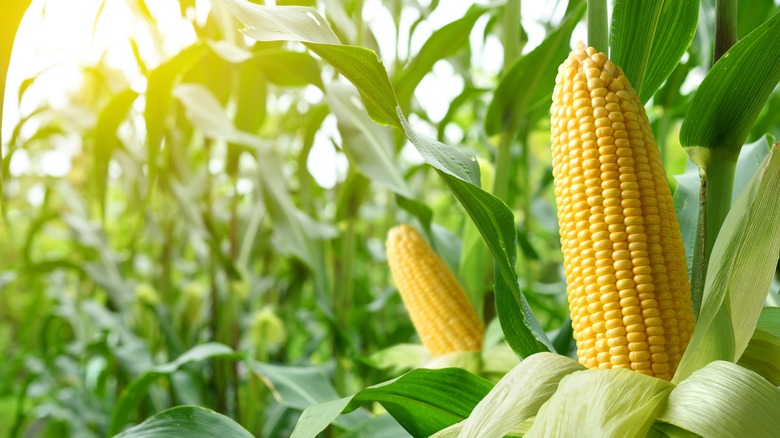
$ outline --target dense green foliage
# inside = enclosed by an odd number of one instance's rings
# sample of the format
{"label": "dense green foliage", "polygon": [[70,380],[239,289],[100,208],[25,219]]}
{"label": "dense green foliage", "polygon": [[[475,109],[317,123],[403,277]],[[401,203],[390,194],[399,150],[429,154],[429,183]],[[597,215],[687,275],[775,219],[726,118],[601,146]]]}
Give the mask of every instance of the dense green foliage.
{"label": "dense green foliage", "polygon": [[[198,38],[189,47],[143,59],[132,40],[142,84],[101,62],[81,69],[82,86],[64,106],[41,101],[14,126],[3,126],[3,220],[0,232],[0,434],[6,436],[152,436],[188,422],[179,435],[241,433],[239,425],[255,436],[308,436],[330,427],[332,436],[426,436],[442,429],[479,431],[494,410],[490,388],[523,357],[547,350],[574,357],[552,183],[548,113],[555,75],[585,17],[585,1],[548,1],[541,22],[519,19],[519,0],[474,4],[450,23],[436,24],[449,2],[292,0],[261,10],[242,0],[212,0],[207,20],[197,20],[194,0],[180,0],[181,14]],[[761,358],[780,354],[777,315],[761,306],[778,306],[780,210],[773,201],[780,176],[780,159],[770,137],[780,131],[777,83],[780,35],[773,30],[780,17],[772,0],[738,16],[739,43],[711,69],[715,1],[677,1],[615,1],[609,46],[644,100],[672,186],[691,268],[695,251],[707,251],[698,257],[703,328],[695,337],[678,386],[637,375],[583,374],[575,362],[556,356],[558,374],[527,368],[517,379],[550,379],[549,393],[516,395],[536,407],[514,420],[490,430],[546,434],[583,419],[598,421],[590,407],[564,411],[568,394],[590,394],[608,386],[613,399],[653,398],[635,409],[640,415],[609,425],[619,431],[646,431],[657,417],[653,432],[710,427],[661,402],[663,395],[687,404],[697,389],[721,396],[718,378],[736,382],[739,399],[759,410],[777,401],[778,363]],[[386,231],[398,223],[411,223],[421,230],[454,271],[488,326],[485,351],[429,362],[390,278],[383,249]],[[728,146],[736,204],[727,219],[732,193],[714,209],[726,231],[706,239],[697,227],[700,175],[680,144],[680,129],[692,157]],[[41,171],[48,153],[63,144],[75,145],[66,177]],[[151,30],[157,21],[143,0],[127,1]],[[37,79],[32,76],[4,105],[20,106]],[[380,19],[392,24],[395,35],[377,34]],[[505,56],[500,65],[484,56],[491,47]],[[535,424],[519,427],[549,398]],[[446,369],[406,371],[426,365]],[[290,5],[312,6],[318,11],[293,9]],[[615,417],[608,406],[597,414]],[[709,93],[695,95],[699,82]]]}

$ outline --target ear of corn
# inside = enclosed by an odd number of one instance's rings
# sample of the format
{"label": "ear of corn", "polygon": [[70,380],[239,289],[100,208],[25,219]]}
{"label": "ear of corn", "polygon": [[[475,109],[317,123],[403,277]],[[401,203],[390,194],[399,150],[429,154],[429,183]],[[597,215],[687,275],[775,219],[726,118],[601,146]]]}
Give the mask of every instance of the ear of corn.
{"label": "ear of corn", "polygon": [[662,162],[642,104],[623,72],[602,54],[580,44],[560,67],[553,95],[551,133],[556,199],[571,316],[580,362],[590,368],[629,368],[641,373],[669,380],[674,373],[695,325],[682,240]]}
{"label": "ear of corn", "polygon": [[386,244],[388,260],[393,278],[418,334],[423,344],[430,352],[433,357],[455,352],[480,351],[482,347],[484,328],[468,298],[455,277],[444,261],[437,255],[424,239],[412,226],[400,225],[390,230]]}

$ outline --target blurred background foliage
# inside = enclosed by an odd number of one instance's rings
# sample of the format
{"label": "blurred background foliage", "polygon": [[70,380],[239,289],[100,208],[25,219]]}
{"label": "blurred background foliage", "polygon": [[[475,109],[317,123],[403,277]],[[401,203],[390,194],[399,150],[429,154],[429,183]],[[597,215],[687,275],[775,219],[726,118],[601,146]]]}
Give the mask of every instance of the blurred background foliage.
{"label": "blurred background foliage", "polygon": [[[0,436],[103,436],[173,405],[198,404],[224,413],[258,436],[288,436],[304,407],[351,393],[394,376],[417,363],[408,350],[387,348],[419,341],[390,279],[383,251],[387,229],[401,222],[422,227],[458,276],[475,305],[496,334],[491,257],[478,232],[446,186],[397,131],[374,124],[366,115],[356,91],[300,43],[252,43],[237,31],[241,26],[220,1],[93,1],[92,30],[99,57],[72,60],[25,52],[25,38],[55,39],[69,28],[46,20],[64,8],[59,2],[34,0],[23,21],[10,66],[3,127],[4,220],[0,232],[0,352]],[[314,6],[324,14],[343,43],[375,49],[385,64],[402,108],[416,129],[478,157],[484,186],[505,201],[516,215],[520,246],[518,269],[521,285],[543,328],[552,335],[568,321],[551,175],[547,113],[552,84],[528,82],[529,72],[542,66],[522,61],[549,36],[562,37],[564,55],[571,40],[584,39],[584,24],[562,26],[582,1],[551,0],[541,3],[516,1],[468,4],[447,0],[377,1],[277,0],[275,4]],[[711,62],[713,7],[704,7],[693,45],[647,108],[670,176],[691,172],[677,135],[692,94]],[[503,83],[521,88],[539,87],[543,96],[509,123],[488,111],[492,104],[513,108],[513,94],[495,92]],[[742,2],[738,32],[743,36],[770,16],[777,7],[773,1]],[[359,437],[390,418],[359,410],[336,425]],[[780,94],[774,93],[754,129],[751,141],[778,129]],[[120,41],[97,44],[121,19],[133,25]]]}

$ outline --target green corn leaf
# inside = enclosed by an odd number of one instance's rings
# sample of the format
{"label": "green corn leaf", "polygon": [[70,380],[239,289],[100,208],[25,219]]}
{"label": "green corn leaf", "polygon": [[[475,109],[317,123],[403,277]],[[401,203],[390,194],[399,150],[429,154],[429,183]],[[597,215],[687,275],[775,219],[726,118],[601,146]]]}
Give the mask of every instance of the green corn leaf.
{"label": "green corn leaf", "polygon": [[[308,48],[334,67],[341,74],[356,86],[372,119],[379,124],[393,126],[401,130],[401,122],[396,109],[398,105],[393,88],[390,82],[383,64],[378,58],[374,51],[356,46],[346,46],[320,43],[314,41],[301,40]],[[253,33],[245,32],[252,38]]]}
{"label": "green corn leaf", "polygon": [[644,437],[652,425],[673,386],[670,382],[624,369],[618,368],[609,370],[594,369],[572,373],[561,380],[555,393],[540,409],[533,424],[526,437],[577,436],[620,437]]}
{"label": "green corn leaf", "polygon": [[260,186],[266,209],[274,225],[275,239],[284,251],[297,257],[315,271],[318,278],[324,278],[317,240],[331,238],[337,236],[337,230],[328,224],[319,223],[298,209],[293,203],[284,184],[284,179],[281,172],[282,167],[267,142],[254,135],[237,129],[227,115],[216,98],[204,86],[195,84],[181,84],[174,89],[173,95],[182,102],[192,123],[207,137],[228,140],[236,144],[248,146],[248,150],[258,155]]}
{"label": "green corn leaf", "polygon": [[775,436],[780,428],[780,417],[777,413],[780,405],[780,390],[754,372],[729,362],[715,361],[694,373],[687,379],[681,382],[670,392],[665,410],[658,416],[659,420],[678,426],[702,436],[767,436]]}
{"label": "green corn leaf", "polygon": [[172,91],[179,77],[208,52],[207,47],[203,44],[197,43],[183,50],[173,57],[149,72],[148,77],[144,115],[146,130],[147,159],[149,163],[149,175],[150,181],[156,173],[157,167],[157,160],[167,129],[168,116],[171,112],[172,96]]}
{"label": "green corn leaf", "polygon": [[[517,233],[512,212],[503,201],[475,185],[442,170],[437,166],[441,161],[433,162],[426,160],[435,167],[445,182],[472,219],[494,257],[496,308],[507,342],[519,356],[524,357],[537,352],[554,350],[532,312],[518,285],[518,279],[515,269],[517,246]],[[402,119],[407,136],[418,149],[423,148],[430,151],[446,151],[446,146],[431,139],[419,135]]]}
{"label": "green corn leaf", "polygon": [[752,1],[745,1],[737,2],[738,11],[737,14],[737,31],[739,38],[743,37],[759,26],[770,17],[776,8],[774,0],[754,0]]}
{"label": "green corn leaf", "polygon": [[301,87],[311,84],[316,86],[321,89],[323,88],[322,80],[320,76],[321,72],[319,65],[315,59],[309,54],[304,52],[297,52],[282,50],[269,50],[256,53],[254,59],[248,62],[256,62],[261,65],[268,80],[277,85],[289,87]]}
{"label": "green corn leaf", "polygon": [[285,253],[294,255],[309,266],[321,279],[325,279],[324,266],[320,255],[321,245],[317,240],[333,238],[339,233],[332,225],[317,222],[294,205],[285,186],[279,158],[275,154],[267,153],[257,160],[258,165],[262,197],[273,225],[275,241]]}
{"label": "green corn leaf", "polygon": [[[293,367],[267,364],[252,360],[245,361],[253,371],[263,378],[266,384],[270,388],[275,399],[280,405],[300,411],[337,399],[339,396],[329,379],[327,367]],[[355,427],[371,418],[367,410],[363,409],[354,409],[348,414],[338,416],[333,423],[343,428],[351,428]]]}
{"label": "green corn leaf", "polygon": [[316,60],[309,53],[292,51],[276,48],[270,48],[253,52],[232,44],[224,40],[206,42],[211,51],[223,60],[233,64],[250,64],[257,73],[263,74],[266,79],[277,85],[287,87],[301,87],[311,84],[323,89],[320,69]]}
{"label": "green corn leaf", "polygon": [[338,82],[334,82],[327,85],[326,89],[329,106],[336,116],[342,139],[342,147],[350,158],[364,175],[392,190],[399,195],[409,198],[413,196],[404,179],[401,171],[396,164],[393,154],[394,150],[392,133],[388,128],[375,124],[366,113],[366,109],[361,102],[358,94],[352,86]]}
{"label": "green corn leaf", "polygon": [[198,84],[180,84],[171,92],[184,106],[187,111],[187,115],[194,126],[209,138],[222,139],[260,150],[268,150],[268,145],[259,138],[248,133],[238,130],[222,108],[221,104],[217,99],[205,86]]}
{"label": "green corn leaf", "polygon": [[689,108],[680,132],[681,144],[686,147],[693,160],[700,165],[711,151],[726,156],[736,156],[746,139],[752,126],[771,93],[780,79],[780,13],[775,13],[769,20],[739,41],[720,58],[703,80]]}
{"label": "green corn leaf", "polygon": [[[235,127],[239,130],[250,133],[256,133],[264,123],[267,115],[268,85],[262,80],[265,76],[263,67],[257,62],[248,61],[238,66],[237,81],[240,91],[236,97],[236,111],[234,119]],[[239,162],[241,155],[244,151],[241,144],[229,143],[226,162],[226,170],[230,176],[237,176],[239,168]]]}
{"label": "green corn leaf", "polygon": [[[497,305],[507,341],[519,355],[524,356],[553,348],[534,316],[519,288],[515,271],[517,234],[511,210],[499,199],[479,188],[479,169],[475,159],[468,157],[457,150],[418,133],[409,125],[399,107],[385,69],[373,51],[359,47],[337,45],[324,35],[332,34],[332,30],[310,30],[314,22],[327,26],[324,22],[315,20],[316,11],[310,10],[311,14],[300,14],[298,25],[289,20],[289,14],[284,7],[272,7],[253,5],[244,0],[224,0],[245,26],[244,33],[251,38],[300,41],[327,62],[357,87],[371,116],[376,122],[391,125],[403,131],[409,141],[416,147],[427,163],[434,167],[472,219],[488,245],[496,262],[496,285]],[[274,34],[257,28],[265,23],[277,20],[276,13],[286,26],[284,34]]]}
{"label": "green corn leaf", "polygon": [[155,367],[139,376],[124,388],[112,412],[110,425],[108,431],[110,435],[116,434],[124,427],[128,417],[146,395],[150,386],[161,376],[170,375],[186,364],[216,358],[238,359],[242,358],[229,347],[219,343],[208,343],[197,346],[186,352],[173,361]]}
{"label": "green corn leaf", "polygon": [[391,415],[384,414],[372,417],[341,435],[342,438],[404,438],[411,437],[395,420]]}
{"label": "green corn leaf", "polygon": [[539,46],[519,59],[509,68],[496,89],[485,119],[485,130],[488,135],[495,135],[517,126],[520,118],[541,105],[549,106],[558,67],[570,50],[569,41],[574,28],[580,21],[585,10],[584,4],[580,4],[567,17],[556,30],[549,35]]}
{"label": "green corn leaf", "polygon": [[396,196],[396,201],[399,207],[407,212],[418,220],[423,230],[427,236],[431,236],[431,228],[433,216],[433,210],[428,205],[421,201],[414,199],[401,196]]}
{"label": "green corn leaf", "polygon": [[[246,36],[261,41],[300,41],[352,81],[358,88],[373,119],[378,123],[400,127],[400,123],[395,111],[396,101],[394,92],[383,66],[373,51],[355,46],[341,46],[338,39],[323,17],[314,8],[289,6],[285,7],[269,7],[238,0],[222,0],[236,17],[244,23],[245,27],[242,31]],[[352,64],[349,72],[339,70],[342,66]]]}
{"label": "green corn leaf", "polygon": [[194,406],[179,406],[159,413],[151,417],[142,423],[119,434],[115,438],[152,438],[156,437],[185,438],[231,437],[242,438],[250,438],[254,436],[230,418],[205,408]]}
{"label": "green corn leaf", "polygon": [[113,97],[100,112],[95,128],[94,136],[95,140],[94,149],[96,187],[98,187],[101,210],[105,214],[105,201],[109,163],[114,153],[121,145],[117,133],[118,126],[125,120],[130,109],[139,94],[130,89],[126,89]]}
{"label": "green corn leaf", "polygon": [[474,5],[466,13],[463,17],[442,27],[434,32],[425,42],[418,53],[399,74],[394,87],[396,91],[401,108],[408,110],[413,92],[424,76],[430,72],[437,61],[451,56],[462,50],[467,45],[470,32],[476,22],[488,9],[482,6]]}
{"label": "green corn leaf", "polygon": [[243,22],[246,26],[242,31],[248,36],[259,41],[315,41],[327,44],[340,44],[338,38],[326,21],[317,10],[309,7],[289,6],[270,9],[266,6],[259,5],[246,1],[237,1],[227,0],[226,5],[238,19],[249,18],[248,22]]}
{"label": "green corn leaf", "polygon": [[753,333],[772,279],[780,252],[780,205],[777,201],[777,188],[780,184],[780,147],[775,145],[769,155],[730,211],[717,238],[709,264],[701,311],[693,334],[673,381],[680,382],[702,367],[715,360],[724,360],[734,362],[742,355]]}
{"label": "green corn leaf", "polygon": [[413,437],[427,437],[440,430],[465,419],[479,402],[492,389],[492,384],[488,381],[459,368],[446,368],[441,370],[419,369],[410,372],[395,380],[367,388],[352,396],[313,406],[305,410],[292,434],[292,438],[306,438],[316,436],[342,412],[348,413],[369,402],[379,402]]}
{"label": "green corn leaf", "polygon": [[311,438],[315,437],[337,418],[341,414],[352,399],[352,397],[347,397],[314,405],[303,411],[290,438]]}
{"label": "green corn leaf", "polygon": [[610,48],[610,59],[622,69],[643,102],[647,102],[677,66],[693,39],[697,27],[699,11],[699,1],[693,0],[616,0],[611,25]]}

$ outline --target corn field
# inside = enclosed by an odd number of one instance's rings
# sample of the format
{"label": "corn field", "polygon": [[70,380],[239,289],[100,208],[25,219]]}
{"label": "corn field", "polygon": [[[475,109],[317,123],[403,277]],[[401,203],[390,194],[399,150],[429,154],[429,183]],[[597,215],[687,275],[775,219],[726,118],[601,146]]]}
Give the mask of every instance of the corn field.
{"label": "corn field", "polygon": [[0,352],[0,437],[566,437],[777,437],[780,433],[780,144],[780,5],[771,0],[513,0],[470,2],[451,0],[165,0],[0,0]]}

